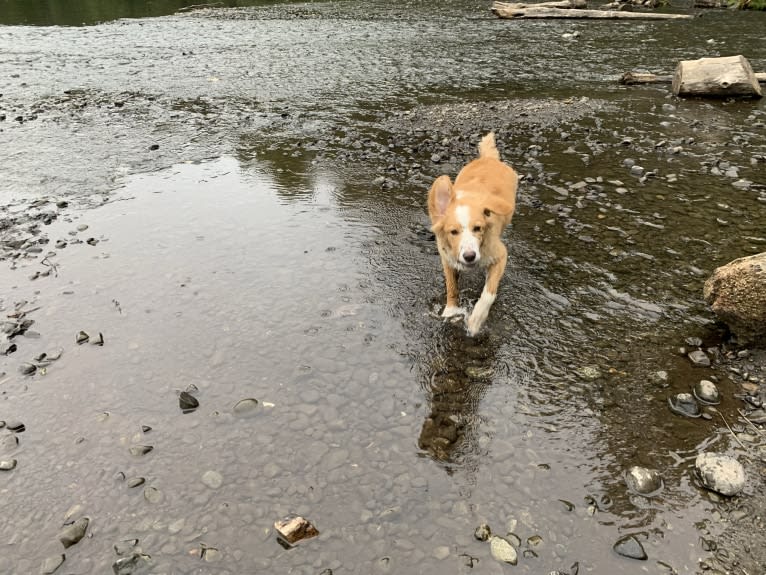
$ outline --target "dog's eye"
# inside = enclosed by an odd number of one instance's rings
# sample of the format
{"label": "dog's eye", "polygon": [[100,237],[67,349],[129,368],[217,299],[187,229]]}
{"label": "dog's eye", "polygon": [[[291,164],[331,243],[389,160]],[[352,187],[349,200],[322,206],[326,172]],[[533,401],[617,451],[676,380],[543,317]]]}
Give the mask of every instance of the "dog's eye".
{"label": "dog's eye", "polygon": [[458,235],[459,231],[456,229],[452,229],[451,231],[450,229],[450,234],[454,236]]}
{"label": "dog's eye", "polygon": [[482,229],[481,226],[477,225],[473,227],[473,232],[477,233],[481,232]]}

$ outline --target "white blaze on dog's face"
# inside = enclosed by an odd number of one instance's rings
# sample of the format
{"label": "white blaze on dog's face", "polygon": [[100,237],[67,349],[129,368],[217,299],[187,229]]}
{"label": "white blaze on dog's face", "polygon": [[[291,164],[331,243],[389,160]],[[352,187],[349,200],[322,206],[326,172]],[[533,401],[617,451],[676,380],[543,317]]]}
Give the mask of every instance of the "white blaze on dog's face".
{"label": "white blaze on dog's face", "polygon": [[488,224],[486,211],[469,204],[462,204],[458,202],[444,215],[443,228],[444,232],[442,237],[447,243],[450,257],[456,262],[463,266],[471,267],[480,263],[482,258],[481,248],[485,230]]}

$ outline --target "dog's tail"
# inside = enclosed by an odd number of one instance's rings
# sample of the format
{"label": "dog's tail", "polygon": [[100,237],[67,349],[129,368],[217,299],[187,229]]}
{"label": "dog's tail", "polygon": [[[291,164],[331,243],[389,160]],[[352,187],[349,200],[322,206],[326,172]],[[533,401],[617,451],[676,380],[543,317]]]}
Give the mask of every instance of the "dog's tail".
{"label": "dog's tail", "polygon": [[479,158],[485,158],[500,159],[499,153],[496,147],[495,135],[494,132],[490,132],[483,137],[478,146]]}

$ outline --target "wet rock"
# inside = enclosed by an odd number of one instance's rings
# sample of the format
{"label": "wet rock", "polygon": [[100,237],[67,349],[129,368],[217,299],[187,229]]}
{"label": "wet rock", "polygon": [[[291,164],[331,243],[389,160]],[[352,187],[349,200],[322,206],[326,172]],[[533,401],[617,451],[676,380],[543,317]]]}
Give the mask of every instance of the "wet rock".
{"label": "wet rock", "polygon": [[99,332],[97,337],[90,341],[91,345],[102,346],[104,345],[104,338],[103,333]]}
{"label": "wet rock", "polygon": [[130,451],[131,455],[136,456],[142,456],[147,454],[153,450],[153,446],[145,445],[138,445],[130,447]]}
{"label": "wet rock", "polygon": [[740,343],[746,343],[766,341],[766,251],[756,255],[740,258],[716,269],[704,284],[703,295],[717,317],[728,326],[737,337]]}
{"label": "wet rock", "polygon": [[182,391],[179,395],[179,405],[182,411],[186,413],[193,411],[199,407],[199,403],[198,400],[186,391]]}
{"label": "wet rock", "polygon": [[223,483],[223,476],[216,471],[210,470],[204,473],[201,478],[202,482],[208,487],[212,489],[216,489],[220,488]]}
{"label": "wet rock", "polygon": [[127,484],[129,488],[135,488],[140,486],[144,484],[145,482],[145,478],[141,477],[134,477],[127,480]]}
{"label": "wet rock", "polygon": [[474,531],[474,536],[477,540],[482,541],[486,541],[490,538],[491,534],[491,530],[488,524],[483,523]]}
{"label": "wet rock", "polygon": [[0,471],[9,471],[15,469],[17,465],[17,460],[15,459],[12,459],[8,460],[0,460]]}
{"label": "wet rock", "polygon": [[59,541],[63,544],[64,548],[68,548],[77,543],[85,536],[89,523],[89,518],[83,517],[66,527],[59,535]]}
{"label": "wet rock", "polygon": [[507,563],[512,565],[516,565],[518,561],[518,555],[516,550],[509,541],[501,537],[495,536],[490,537],[490,550],[492,557],[499,561]]}
{"label": "wet rock", "polygon": [[45,559],[42,565],[40,573],[43,575],[50,575],[56,572],[59,567],[64,563],[66,557],[64,553],[55,555],[49,557]]}
{"label": "wet rock", "polygon": [[581,378],[587,381],[594,381],[602,377],[602,373],[597,366],[584,366],[576,370],[577,375]]}
{"label": "wet rock", "polygon": [[18,433],[24,432],[26,429],[25,424],[19,421],[10,420],[6,422],[6,428],[11,431]]}
{"label": "wet rock", "polygon": [[681,393],[669,398],[668,401],[670,409],[675,414],[687,417],[696,418],[701,417],[701,412],[699,406],[693,396],[688,393]]}
{"label": "wet rock", "polygon": [[720,394],[716,385],[712,382],[708,380],[701,380],[693,387],[693,394],[696,399],[701,402],[708,405],[716,405],[720,403]]}
{"label": "wet rock", "polygon": [[138,548],[139,540],[137,539],[129,539],[120,541],[114,544],[113,548],[118,556],[127,556],[127,555],[140,552],[140,548]]}
{"label": "wet rock", "polygon": [[625,479],[628,489],[635,493],[646,496],[652,495],[659,491],[663,485],[662,479],[659,473],[655,470],[637,466],[633,466],[626,472]]}
{"label": "wet rock", "polygon": [[33,375],[37,370],[37,365],[30,363],[26,362],[19,365],[19,372],[23,375]]}
{"label": "wet rock", "polygon": [[140,552],[136,552],[128,556],[119,558],[112,566],[114,575],[144,575],[148,574],[151,567],[151,557]]}
{"label": "wet rock", "polygon": [[614,551],[620,555],[629,558],[639,560],[647,560],[648,557],[642,545],[634,535],[628,535],[618,540],[613,546]]}
{"label": "wet rock", "polygon": [[81,345],[89,341],[90,337],[86,332],[82,331],[79,331],[76,337],[76,344]]}
{"label": "wet rock", "polygon": [[695,469],[702,483],[707,489],[726,496],[734,496],[745,487],[746,477],[743,466],[734,458],[726,455],[711,453],[702,453],[695,459]]}
{"label": "wet rock", "polygon": [[318,530],[306,519],[300,516],[289,516],[274,523],[274,527],[284,541],[290,545],[293,545],[301,540],[311,538],[319,535]]}
{"label": "wet rock", "polygon": [[163,493],[158,489],[154,487],[150,486],[145,488],[144,493],[144,497],[147,502],[155,504],[162,501],[164,497]]}
{"label": "wet rock", "polygon": [[258,400],[251,398],[247,398],[241,400],[234,405],[233,410],[234,414],[241,417],[244,417],[252,415],[255,413],[258,407]]}
{"label": "wet rock", "polygon": [[688,357],[692,363],[696,367],[709,367],[711,364],[710,359],[704,351],[700,350],[695,350],[688,353]]}

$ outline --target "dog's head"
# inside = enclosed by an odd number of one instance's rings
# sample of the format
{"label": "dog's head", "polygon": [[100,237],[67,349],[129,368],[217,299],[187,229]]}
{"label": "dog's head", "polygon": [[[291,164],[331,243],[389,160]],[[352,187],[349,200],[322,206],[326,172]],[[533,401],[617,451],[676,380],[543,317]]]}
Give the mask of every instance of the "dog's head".
{"label": "dog's head", "polygon": [[454,267],[470,267],[480,263],[482,256],[482,246],[485,239],[494,227],[499,225],[499,218],[513,213],[514,206],[507,202],[490,194],[463,194],[454,190],[452,182],[448,176],[444,175],[436,179],[429,192],[428,207],[432,225],[432,230],[438,238],[440,249],[444,250]]}

